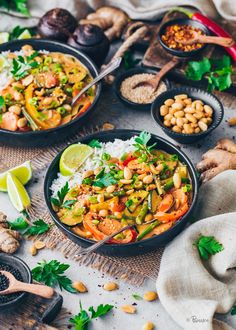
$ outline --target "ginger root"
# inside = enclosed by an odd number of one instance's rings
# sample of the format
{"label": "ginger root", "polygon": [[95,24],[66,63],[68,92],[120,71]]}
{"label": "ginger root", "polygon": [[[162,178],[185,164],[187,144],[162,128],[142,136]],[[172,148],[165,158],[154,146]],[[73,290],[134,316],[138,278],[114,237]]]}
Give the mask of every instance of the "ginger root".
{"label": "ginger root", "polygon": [[122,32],[124,28],[127,24],[129,20],[128,16],[125,12],[120,9],[113,7],[101,7],[95,12],[90,14],[84,19],[80,20],[80,24],[91,24],[96,25],[103,29],[106,35],[110,41],[121,36]]}
{"label": "ginger root", "polygon": [[232,140],[228,139],[222,139],[217,142],[216,148],[212,149],[203,154],[202,159],[197,165],[197,169],[201,174],[200,178],[203,183],[208,181],[218,174],[226,170],[231,169],[236,169],[236,144]]}
{"label": "ginger root", "polygon": [[9,229],[9,225],[8,224],[6,215],[0,211],[0,251],[3,252],[12,254],[13,253],[18,249],[20,245],[19,241],[21,237],[21,235],[16,231]]}

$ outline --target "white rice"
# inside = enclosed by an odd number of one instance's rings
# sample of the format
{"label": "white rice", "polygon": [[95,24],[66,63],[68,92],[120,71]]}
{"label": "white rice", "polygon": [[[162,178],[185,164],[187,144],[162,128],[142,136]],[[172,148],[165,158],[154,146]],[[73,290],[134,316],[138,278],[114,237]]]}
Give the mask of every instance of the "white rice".
{"label": "white rice", "polygon": [[[82,174],[84,171],[94,169],[100,166],[101,157],[103,153],[108,153],[111,157],[120,158],[124,153],[128,153],[134,151],[135,147],[133,146],[135,137],[131,137],[133,138],[124,141],[120,139],[115,139],[114,142],[101,143],[102,148],[94,148],[94,152],[85,162],[80,168],[80,170],[70,177],[71,176],[63,176],[58,172],[58,178],[54,180],[50,189],[52,190],[53,196],[55,196],[58,190],[60,190],[65,184],[68,181],[70,188],[72,188],[76,185],[82,183]],[[110,168],[104,164],[101,167],[105,167],[107,171]]]}

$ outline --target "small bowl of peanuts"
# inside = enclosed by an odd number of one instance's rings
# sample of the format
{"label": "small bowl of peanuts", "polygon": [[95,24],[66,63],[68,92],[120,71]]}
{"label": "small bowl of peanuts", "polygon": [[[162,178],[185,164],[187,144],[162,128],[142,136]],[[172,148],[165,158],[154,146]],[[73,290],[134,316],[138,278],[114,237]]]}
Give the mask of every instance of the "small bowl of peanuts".
{"label": "small bowl of peanuts", "polygon": [[181,143],[186,144],[194,143],[199,140],[205,137],[217,127],[221,122],[223,118],[224,112],[223,106],[217,97],[207,91],[196,88],[180,87],[182,88],[176,88],[165,92],[158,96],[152,106],[152,117],[167,135],[173,139]]}

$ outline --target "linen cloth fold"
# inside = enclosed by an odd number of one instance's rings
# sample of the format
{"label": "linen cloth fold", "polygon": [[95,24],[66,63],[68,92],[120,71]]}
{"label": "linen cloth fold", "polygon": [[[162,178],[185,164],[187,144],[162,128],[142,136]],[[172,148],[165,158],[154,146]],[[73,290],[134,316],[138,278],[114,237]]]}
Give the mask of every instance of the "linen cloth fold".
{"label": "linen cloth fold", "polygon": [[[225,323],[214,319],[214,313],[228,313],[231,309],[236,300],[236,171],[230,170],[222,173],[203,185],[200,190],[200,196],[195,217],[199,219],[205,217],[193,224],[167,246],[162,257],[159,275],[157,281],[157,289],[161,303],[174,320],[184,329],[189,330],[212,330],[223,329],[221,330],[233,329]],[[224,250],[210,257],[208,261],[203,261],[200,257],[197,248],[192,244],[198,239],[200,235],[209,236],[213,236],[224,246]]]}

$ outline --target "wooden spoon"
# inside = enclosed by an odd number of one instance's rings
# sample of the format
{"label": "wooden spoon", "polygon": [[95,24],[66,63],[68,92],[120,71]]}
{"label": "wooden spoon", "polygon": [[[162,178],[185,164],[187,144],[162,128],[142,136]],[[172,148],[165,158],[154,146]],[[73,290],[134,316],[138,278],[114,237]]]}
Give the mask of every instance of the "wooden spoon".
{"label": "wooden spoon", "polygon": [[145,81],[145,80],[140,82],[133,86],[133,90],[134,89],[141,86],[150,86],[153,90],[154,93],[157,89],[161,80],[166,74],[168,72],[173,68],[179,63],[179,59],[175,58],[173,58],[173,59],[164,65],[160,71],[155,74],[153,78],[150,79]]}
{"label": "wooden spoon", "polygon": [[10,294],[11,293],[23,291],[38,295],[44,298],[50,298],[54,295],[54,290],[52,288],[45,285],[31,284],[22,282],[17,280],[10,272],[6,271],[1,271],[0,273],[7,277],[9,281],[9,286],[6,290],[0,291],[0,295]]}
{"label": "wooden spoon", "polygon": [[222,37],[212,36],[201,35],[196,32],[198,31],[192,31],[192,33],[193,37],[189,39],[180,39],[177,37],[175,37],[175,41],[180,43],[184,45],[189,45],[197,43],[203,43],[203,44],[207,43],[219,45],[225,47],[229,47],[233,46],[235,42],[234,41],[232,38],[226,38]]}

